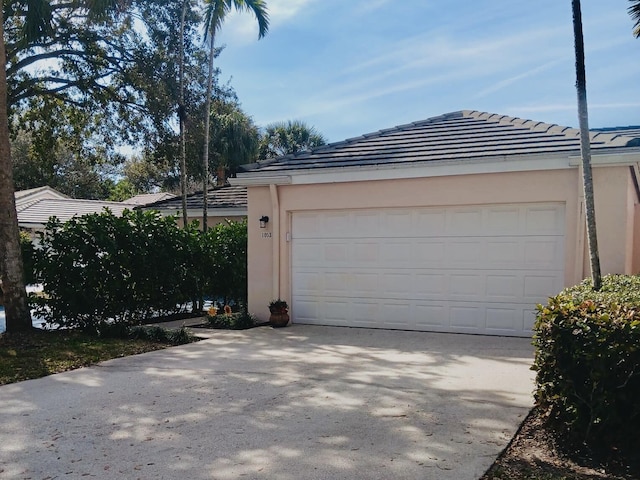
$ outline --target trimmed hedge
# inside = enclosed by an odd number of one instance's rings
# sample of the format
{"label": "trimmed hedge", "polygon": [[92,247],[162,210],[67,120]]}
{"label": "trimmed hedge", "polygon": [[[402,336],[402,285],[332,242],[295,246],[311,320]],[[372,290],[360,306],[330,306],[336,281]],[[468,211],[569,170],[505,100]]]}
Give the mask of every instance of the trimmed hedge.
{"label": "trimmed hedge", "polygon": [[179,228],[173,217],[163,217],[157,212],[125,211],[122,216],[115,216],[110,211],[77,217],[63,224],[54,218],[49,221],[34,254],[34,272],[36,281],[43,284],[45,296],[35,299],[37,313],[50,325],[93,330],[104,323],[135,325],[154,317],[184,311],[186,303],[191,302],[195,311],[199,311],[201,298],[222,296],[241,304],[246,303],[246,222],[218,225],[205,234],[198,230],[196,221],[185,228]]}
{"label": "trimmed hedge", "polygon": [[622,444],[636,438],[640,429],[640,276],[609,275],[603,278],[602,290],[594,292],[590,278],[550,299],[547,305],[539,305],[534,331],[535,360],[532,368],[537,372],[535,397],[538,404],[546,410],[554,425],[574,440],[597,446]]}

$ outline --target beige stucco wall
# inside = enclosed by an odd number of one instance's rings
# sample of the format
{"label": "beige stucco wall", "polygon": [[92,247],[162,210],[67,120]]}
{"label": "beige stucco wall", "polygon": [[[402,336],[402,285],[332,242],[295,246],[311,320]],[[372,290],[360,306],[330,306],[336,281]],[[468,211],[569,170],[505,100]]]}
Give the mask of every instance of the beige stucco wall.
{"label": "beige stucco wall", "polygon": [[[563,170],[481,174],[395,180],[299,185],[248,187],[248,225],[249,245],[248,286],[249,310],[263,321],[268,318],[268,302],[277,296],[291,302],[289,233],[292,213],[308,210],[320,210],[423,206],[449,206],[511,203],[564,202],[566,213],[565,249],[565,286],[573,285],[590,273],[585,234],[581,176],[578,167]],[[633,256],[633,246],[639,238],[634,219],[640,217],[628,167],[602,167],[594,169],[594,187],[596,191],[596,210],[602,273],[636,273],[640,264],[638,252]],[[265,229],[259,228],[259,218],[264,215],[270,216],[270,221]]]}

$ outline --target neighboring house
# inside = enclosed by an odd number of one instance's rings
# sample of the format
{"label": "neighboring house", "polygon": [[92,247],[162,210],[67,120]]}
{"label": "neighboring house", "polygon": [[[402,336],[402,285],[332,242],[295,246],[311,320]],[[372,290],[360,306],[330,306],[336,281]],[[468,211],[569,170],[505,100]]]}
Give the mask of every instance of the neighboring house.
{"label": "neighboring house", "polygon": [[[234,221],[240,221],[245,219],[247,215],[247,192],[246,187],[228,186],[210,188],[207,198],[208,225],[212,226],[229,220]],[[159,201],[139,207],[145,210],[156,210],[165,216],[173,216],[177,217],[179,224],[182,225],[182,197],[176,196],[173,198]],[[201,191],[188,195],[186,199],[188,223],[197,219],[202,226],[203,206],[203,195]]]}
{"label": "neighboring house", "polygon": [[123,201],[123,203],[132,204],[142,206],[154,203],[165,200],[171,199],[176,197],[176,195],[166,192],[161,192],[157,193],[139,194]]}
{"label": "neighboring house", "polygon": [[25,190],[15,192],[15,196],[16,208],[18,211],[41,199],[68,199],[69,197],[54,189],[48,186],[41,187]]}
{"label": "neighboring house", "polygon": [[132,210],[136,205],[124,203],[96,200],[72,199],[49,187],[41,187],[39,188],[15,192],[17,214],[19,227],[33,236],[35,232],[43,230],[50,217],[55,216],[62,221],[67,221],[76,216],[101,212],[106,208],[116,215],[121,215],[125,209]]}
{"label": "neighboring house", "polygon": [[[460,111],[358,137],[305,152],[243,167],[233,183],[248,188],[248,279],[249,310],[265,321],[270,300],[280,297],[290,302],[292,321],[298,323],[517,336],[531,336],[535,305],[590,274],[586,240],[579,137],[577,129],[475,111]],[[603,273],[637,273],[640,269],[640,218],[639,197],[640,134],[638,127],[592,133],[592,156],[600,257]]]}

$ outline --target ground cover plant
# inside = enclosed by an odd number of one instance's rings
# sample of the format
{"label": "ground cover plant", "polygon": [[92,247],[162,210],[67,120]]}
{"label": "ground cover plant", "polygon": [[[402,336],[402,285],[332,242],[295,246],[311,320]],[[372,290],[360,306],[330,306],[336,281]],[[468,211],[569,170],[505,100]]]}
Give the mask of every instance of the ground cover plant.
{"label": "ground cover plant", "polygon": [[49,331],[35,329],[27,333],[0,334],[0,385],[41,377],[95,364],[105,360],[143,353],[168,347],[173,345],[191,342],[195,340],[185,329],[169,332],[164,329],[138,327],[127,332],[121,331],[100,335],[74,330],[61,330]]}

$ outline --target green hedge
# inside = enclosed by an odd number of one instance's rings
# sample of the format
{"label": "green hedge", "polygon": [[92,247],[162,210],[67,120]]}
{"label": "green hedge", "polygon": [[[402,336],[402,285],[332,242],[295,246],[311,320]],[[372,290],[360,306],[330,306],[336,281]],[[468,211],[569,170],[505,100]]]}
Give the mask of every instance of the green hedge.
{"label": "green hedge", "polygon": [[37,313],[50,324],[68,327],[92,328],[104,322],[112,322],[133,325],[159,315],[165,315],[182,311],[187,302],[193,302],[194,308],[199,309],[201,298],[223,296],[243,304],[246,300],[246,222],[215,226],[206,235],[199,231],[195,222],[183,229],[177,226],[174,217],[162,217],[158,212],[126,211],[119,217],[105,210],[103,213],[82,216],[63,223],[54,218],[47,225],[34,254],[34,273],[37,281],[43,284],[45,295],[35,300]]}
{"label": "green hedge", "polygon": [[603,278],[603,288],[598,292],[593,291],[591,280],[587,280],[576,286],[567,289],[549,300],[547,305],[539,306],[534,332],[535,359],[533,369],[537,371],[535,397],[538,404],[546,410],[554,424],[575,440],[595,445],[626,442],[637,437],[640,426],[640,277],[612,275]]}

